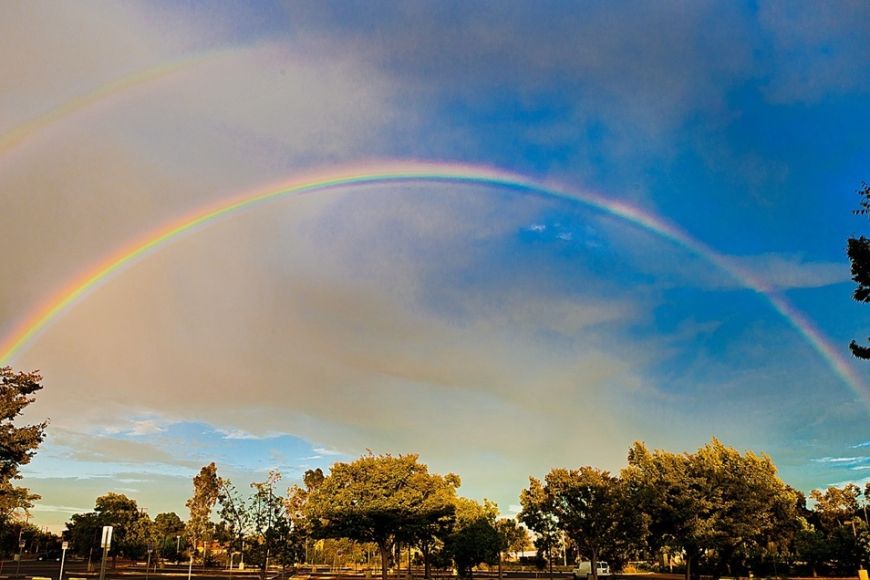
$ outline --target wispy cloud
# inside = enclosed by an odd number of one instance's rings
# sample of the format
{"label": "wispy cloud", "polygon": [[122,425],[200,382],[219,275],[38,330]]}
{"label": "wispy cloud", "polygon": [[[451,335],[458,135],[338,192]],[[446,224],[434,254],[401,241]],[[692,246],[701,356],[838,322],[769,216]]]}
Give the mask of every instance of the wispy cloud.
{"label": "wispy cloud", "polygon": [[784,290],[799,288],[815,288],[850,281],[849,262],[828,262],[808,261],[799,256],[767,253],[760,255],[734,258],[741,266],[752,272],[758,279],[763,280],[771,289]]}

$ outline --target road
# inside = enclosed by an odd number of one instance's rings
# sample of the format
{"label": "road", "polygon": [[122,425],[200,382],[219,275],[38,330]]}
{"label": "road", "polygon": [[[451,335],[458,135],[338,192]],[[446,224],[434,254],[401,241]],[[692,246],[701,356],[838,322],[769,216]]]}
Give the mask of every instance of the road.
{"label": "road", "polygon": [[[107,580],[186,580],[188,569],[186,565],[160,567],[157,571],[151,570],[146,574],[144,565],[125,565],[112,569],[110,560],[105,574]],[[28,580],[35,577],[49,578],[57,580],[61,562],[26,560],[22,561],[19,569],[18,562],[11,560],[4,560],[0,569],[0,580]],[[192,576],[200,580],[259,580],[260,576],[258,570],[234,571],[230,573],[224,569],[208,569],[194,568]],[[99,577],[99,562],[94,563],[93,570],[89,572],[85,561],[73,560],[64,563],[64,580],[79,578],[94,580]],[[303,571],[295,577],[299,580],[362,580],[367,576],[362,572],[345,571],[338,573],[319,571],[313,574],[307,571]],[[505,580],[526,579],[548,580],[547,571],[537,573],[505,571],[504,576]],[[475,572],[475,578],[490,580],[497,578],[497,572]],[[269,570],[268,580],[283,580],[279,570]],[[441,573],[433,574],[436,580],[455,580],[454,576]],[[557,573],[553,575],[556,580],[571,580],[571,574]],[[391,574],[389,580],[407,580],[404,572],[399,575]],[[379,571],[373,571],[369,578],[380,580]],[[420,576],[414,575],[415,580],[421,580]],[[290,577],[288,572],[284,579]]]}

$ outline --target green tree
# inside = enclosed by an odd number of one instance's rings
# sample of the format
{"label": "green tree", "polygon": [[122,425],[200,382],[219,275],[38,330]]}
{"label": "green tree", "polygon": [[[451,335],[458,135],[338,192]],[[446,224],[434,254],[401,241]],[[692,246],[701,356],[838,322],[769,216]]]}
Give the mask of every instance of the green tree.
{"label": "green tree", "polygon": [[242,553],[245,547],[245,538],[251,531],[251,513],[247,503],[229,479],[223,478],[221,482],[221,492],[218,499],[220,503],[220,521],[230,539],[229,544],[230,559],[236,553]]}
{"label": "green tree", "polygon": [[552,499],[547,493],[541,481],[531,476],[529,488],[522,490],[520,496],[521,510],[517,517],[536,535],[534,543],[539,555],[546,553],[549,567],[549,574],[550,580],[553,578],[553,562],[552,549],[559,544],[561,534],[552,503]]}
{"label": "green tree", "polygon": [[39,496],[30,492],[27,488],[12,484],[15,480],[20,479],[19,469],[32,459],[38,446],[43,440],[47,422],[22,426],[15,426],[15,420],[22,412],[24,408],[35,400],[33,394],[43,388],[41,384],[42,378],[37,372],[13,372],[9,366],[0,368],[0,529],[7,527],[9,520],[19,510],[28,510]]}
{"label": "green tree", "polygon": [[[859,302],[870,302],[870,240],[863,235],[857,238],[849,238],[847,244],[847,254],[851,263],[852,280],[857,284],[853,294],[853,298]],[[860,196],[859,207],[854,213],[859,215],[870,216],[870,185],[863,183],[856,193]],[[850,344],[850,348],[854,356],[864,359],[870,359],[870,346],[862,346],[853,340]]]}
{"label": "green tree", "polygon": [[71,541],[73,551],[82,556],[91,556],[94,551],[99,556],[99,543],[103,526],[113,525],[112,545],[109,553],[115,560],[119,557],[139,558],[146,553],[148,541],[152,539],[152,524],[147,515],[140,509],[135,500],[118,493],[110,492],[96,499],[94,512],[74,514],[66,525],[67,529],[64,535]]}
{"label": "green tree", "polygon": [[501,518],[496,521],[496,526],[503,539],[505,546],[504,551],[515,554],[523,551],[532,544],[528,530],[515,519],[511,518]]}
{"label": "green tree", "polygon": [[193,551],[190,556],[192,561],[198,540],[203,540],[203,564],[205,565],[207,557],[208,545],[207,537],[211,526],[210,517],[221,491],[221,480],[217,475],[217,465],[213,462],[203,467],[193,480],[194,494],[186,503],[190,514],[186,530],[193,546]]}
{"label": "green tree", "polygon": [[322,538],[350,538],[358,541],[375,543],[380,551],[382,579],[386,580],[389,555],[397,539],[408,540],[419,529],[421,520],[436,514],[440,505],[440,496],[433,497],[429,492],[432,488],[431,477],[426,465],[418,462],[418,456],[413,454],[395,456],[369,454],[349,463],[337,463],[332,466],[330,473],[308,496],[304,508],[305,517],[315,535]]}
{"label": "green tree", "polygon": [[418,489],[420,500],[416,515],[408,524],[401,539],[406,542],[419,548],[423,558],[424,570],[424,578],[430,578],[431,570],[431,557],[433,552],[439,544],[443,545],[444,538],[453,530],[457,499],[456,490],[460,485],[460,478],[456,475],[451,473],[443,476],[431,473],[427,478],[421,478]]}
{"label": "green tree", "polygon": [[859,510],[859,498],[861,494],[860,488],[856,484],[848,483],[842,489],[833,486],[829,487],[823,492],[819,490],[812,490],[810,496],[815,503],[815,512],[818,516],[820,522],[826,531],[831,531],[838,527],[851,522],[857,517]]}
{"label": "green tree", "polygon": [[593,578],[597,580],[597,564],[604,549],[611,548],[624,535],[621,529],[623,522],[621,506],[625,501],[625,495],[619,479],[610,475],[607,471],[599,470],[588,466],[573,470],[557,468],[550,471],[545,478],[544,492],[549,496],[549,505],[556,520],[559,529],[567,535],[582,554],[590,559]]}
{"label": "green tree", "polygon": [[177,550],[179,543],[178,539],[185,534],[185,524],[175,512],[159,513],[154,520],[154,527],[157,543],[158,552],[161,558],[166,558],[174,560],[178,560],[179,556]]}
{"label": "green tree", "polygon": [[811,539],[808,534],[803,534],[801,548],[807,562],[813,564],[813,572],[823,564],[836,574],[851,574],[870,558],[870,530],[863,516],[863,510],[860,502],[861,490],[857,485],[849,483],[841,488],[829,486],[825,491],[813,490],[810,495],[815,504],[810,516],[810,529],[814,535]]}
{"label": "green tree", "polygon": [[505,546],[504,540],[496,527],[496,519],[498,515],[497,505],[487,500],[481,503],[462,497],[456,499],[455,522],[452,530],[444,540],[444,552],[452,558],[458,574],[461,578],[472,578],[472,569],[480,563],[494,564],[498,562],[499,557]]}
{"label": "green tree", "polygon": [[312,533],[312,524],[306,517],[308,501],[313,491],[321,486],[325,478],[321,469],[317,468],[313,470],[306,470],[303,476],[303,487],[294,484],[288,489],[287,506],[287,514],[291,521],[298,538],[302,541],[306,562],[311,545]]}
{"label": "green tree", "polygon": [[629,453],[629,465],[622,473],[635,503],[648,517],[648,540],[653,547],[684,552],[687,579],[694,576],[702,554],[713,553],[713,575],[717,576],[747,556],[750,551],[758,552],[770,543],[791,536],[797,529],[796,494],[776,476],[776,469],[769,457],[748,452],[742,455],[737,451],[722,444],[715,438],[695,454],[675,454],[662,451],[649,452],[642,443],[635,443]]}
{"label": "green tree", "polygon": [[255,557],[261,561],[264,575],[269,564],[270,558],[277,560],[284,568],[301,560],[304,555],[304,543],[301,531],[295,528],[288,512],[289,499],[275,493],[276,484],[281,478],[279,471],[271,471],[266,481],[252,483],[251,485],[255,492],[251,499],[250,519],[253,525],[253,532],[257,541],[254,545]]}

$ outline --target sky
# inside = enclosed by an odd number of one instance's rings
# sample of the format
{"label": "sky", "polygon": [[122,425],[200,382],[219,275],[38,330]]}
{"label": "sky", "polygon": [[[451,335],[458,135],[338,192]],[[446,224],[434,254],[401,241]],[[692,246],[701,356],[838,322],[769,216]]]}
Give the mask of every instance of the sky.
{"label": "sky", "polygon": [[[870,231],[868,220],[852,214],[862,180],[870,181],[870,29],[870,5],[860,2],[505,2],[8,2],[0,5],[0,333],[3,365],[42,372],[45,386],[23,420],[51,419],[46,438],[21,481],[42,496],[30,521],[59,531],[72,513],[93,510],[95,497],[114,490],[134,498],[152,514],[184,511],[193,475],[211,460],[242,489],[277,467],[289,486],[307,470],[372,453],[415,453],[436,472],[460,474],[462,495],[495,500],[506,515],[516,509],[520,490],[553,467],[595,466],[618,472],[633,441],[672,451],[693,451],[711,439],[772,456],[784,481],[801,490],[870,480],[870,364],[849,357],[848,342],[870,335],[870,307],[853,302],[845,240]],[[382,178],[292,192],[290,185],[363,175]],[[276,195],[189,225],[209,212],[271,192]],[[430,179],[389,180],[408,167],[424,168]]]}

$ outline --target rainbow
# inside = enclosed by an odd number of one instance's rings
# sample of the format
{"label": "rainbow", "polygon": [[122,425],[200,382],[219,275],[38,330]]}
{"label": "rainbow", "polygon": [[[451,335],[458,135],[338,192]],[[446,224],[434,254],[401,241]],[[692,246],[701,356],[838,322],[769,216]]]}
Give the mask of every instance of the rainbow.
{"label": "rainbow", "polygon": [[[19,125],[0,135],[0,156],[8,153],[45,129],[68,118],[102,103],[110,101],[112,98],[138,87],[169,77],[179,72],[233,53],[237,50],[237,47],[229,47],[190,55],[175,61],[141,70],[101,85],[89,92],[67,101]],[[265,43],[251,44],[247,50],[257,50],[268,45]]]}
{"label": "rainbow", "polygon": [[163,247],[182,234],[219,218],[284,196],[318,192],[352,186],[409,182],[438,182],[488,186],[511,190],[547,198],[579,202],[604,213],[621,219],[679,245],[708,261],[766,299],[776,311],[792,325],[824,360],[838,377],[870,408],[870,392],[848,362],[812,322],[765,282],[732,260],[655,215],[623,202],[612,200],[590,192],[581,192],[544,184],[501,170],[457,164],[412,163],[381,163],[362,168],[333,171],[265,186],[196,210],[169,223],[122,247],[67,283],[49,300],[23,319],[0,343],[0,365],[8,364],[20,351],[54,320],[96,286],[150,252]]}
{"label": "rainbow", "polygon": [[90,107],[113,96],[131,89],[139,85],[145,84],[168,76],[196,62],[200,58],[191,58],[178,62],[144,70],[103,85],[88,93],[72,99],[20,125],[0,136],[0,156],[12,150],[45,128],[72,115]]}

